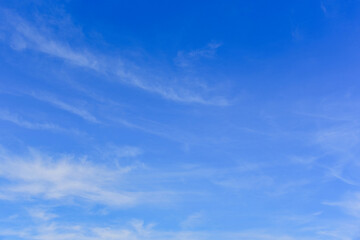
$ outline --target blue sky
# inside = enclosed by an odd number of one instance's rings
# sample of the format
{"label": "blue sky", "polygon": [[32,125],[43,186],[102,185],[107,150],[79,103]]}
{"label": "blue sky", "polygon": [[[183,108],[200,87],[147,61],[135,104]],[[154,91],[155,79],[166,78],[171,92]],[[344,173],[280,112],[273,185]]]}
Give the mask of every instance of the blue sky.
{"label": "blue sky", "polygon": [[26,239],[47,240],[258,240],[353,240],[360,239],[360,94],[360,49],[360,2],[355,0],[249,1],[35,1],[3,1],[0,6],[0,238],[8,240]]}

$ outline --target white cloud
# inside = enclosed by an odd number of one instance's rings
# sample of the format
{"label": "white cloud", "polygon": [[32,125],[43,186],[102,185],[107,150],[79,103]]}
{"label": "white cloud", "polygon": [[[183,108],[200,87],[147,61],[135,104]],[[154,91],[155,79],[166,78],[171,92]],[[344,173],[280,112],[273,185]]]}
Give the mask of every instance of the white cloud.
{"label": "white cloud", "polygon": [[214,58],[217,50],[222,44],[213,42],[208,44],[205,47],[197,49],[188,52],[182,51],[177,52],[177,56],[174,60],[176,65],[180,67],[189,67],[193,65],[195,61],[196,61],[202,58]]}
{"label": "white cloud", "polygon": [[321,9],[324,13],[325,14],[327,14],[327,9],[323,1],[322,0],[320,5]]}
{"label": "white cloud", "polygon": [[358,174],[360,167],[358,163],[357,157],[359,153],[360,140],[359,136],[360,130],[358,126],[351,122],[343,123],[334,127],[321,130],[316,133],[315,143],[320,147],[323,152],[322,162],[317,161],[317,164],[327,170],[327,174],[347,184],[354,185],[360,185],[360,178]]}
{"label": "white cloud", "polygon": [[[231,181],[232,176],[250,171],[254,171],[254,167],[234,169],[218,169],[198,167],[168,169],[156,169],[137,162],[131,165],[123,166],[117,160],[123,157],[135,157],[142,152],[138,148],[130,147],[119,148],[117,153],[110,153],[111,162],[96,164],[80,157],[67,156],[53,157],[32,149],[26,154],[11,154],[3,149],[0,153],[0,179],[6,180],[0,186],[0,195],[3,199],[19,201],[21,199],[51,200],[65,204],[84,202],[91,204],[98,204],[113,207],[130,207],[141,204],[164,205],[178,201],[184,196],[204,194],[196,188],[189,188],[179,191],[177,187],[182,188],[184,184],[174,185],[181,178],[185,184],[197,180],[205,181],[210,187],[213,183],[223,186],[216,181]],[[264,187],[262,176],[257,176],[250,179],[246,174],[235,186],[243,189],[252,186]]]}
{"label": "white cloud", "polygon": [[[14,13],[7,10],[2,10],[3,16],[2,26],[1,30],[8,36],[5,40],[16,50],[21,50],[28,49],[40,52],[63,60],[72,64],[93,70],[103,75],[108,79],[114,79],[109,76],[116,76],[116,81],[144,90],[148,92],[157,94],[166,99],[178,102],[225,106],[229,104],[225,98],[221,97],[206,97],[205,94],[185,88],[174,82],[169,80],[169,76],[159,73],[155,75],[144,74],[146,78],[140,76],[139,71],[145,67],[141,66],[134,66],[134,64],[127,60],[111,56],[102,56],[91,51],[74,49],[67,43],[62,42],[58,40],[50,34],[51,30],[41,31],[35,27],[29,22]],[[217,44],[209,44],[205,49],[190,53],[191,57],[210,56],[214,50],[220,46]]]}
{"label": "white cloud", "polygon": [[358,163],[358,157],[360,153],[360,138],[359,115],[357,107],[357,99],[349,99],[347,97],[344,99],[339,98],[335,99],[327,99],[318,104],[311,106],[307,104],[304,108],[314,110],[299,111],[295,111],[296,114],[306,118],[305,121],[310,121],[313,125],[313,129],[308,130],[309,138],[306,139],[306,144],[312,143],[314,148],[314,153],[307,156],[293,157],[293,162],[301,163],[312,168],[321,168],[325,170],[325,180],[337,180],[349,185],[360,186],[360,178],[358,173],[360,170],[360,166]]}
{"label": "white cloud", "polygon": [[177,102],[192,103],[197,103],[207,105],[227,106],[230,103],[224,98],[220,97],[210,98],[206,98],[198,94],[197,94],[190,90],[179,86],[172,86],[155,82],[144,81],[144,80],[130,72],[124,69],[118,69],[116,72],[117,76],[119,76],[121,81],[125,83],[136,87],[149,92],[158,94],[166,99],[172,100]]}
{"label": "white cloud", "polygon": [[201,212],[197,212],[188,216],[185,220],[180,223],[181,227],[187,229],[191,229],[196,227],[200,225],[204,222],[204,214]]}
{"label": "white cloud", "polygon": [[10,155],[4,151],[1,152],[0,161],[0,178],[6,179],[9,183],[1,185],[0,193],[9,197],[9,198],[16,199],[23,197],[40,198],[58,200],[84,200],[90,202],[112,206],[129,206],[137,204],[143,194],[139,192],[127,192],[124,190],[114,188],[114,184],[120,184],[120,179],[128,169],[124,173],[123,169],[111,169],[103,166],[95,165],[87,161],[66,156],[56,159],[32,150],[30,154],[23,156]]}
{"label": "white cloud", "polygon": [[28,210],[29,215],[33,218],[42,220],[43,221],[48,221],[57,217],[57,215],[49,212],[42,208],[32,208]]}
{"label": "white cloud", "polygon": [[10,237],[9,236],[21,237],[21,239],[58,240],[71,240],[75,239],[80,240],[216,240],[221,239],[232,240],[236,240],[240,239],[245,240],[315,240],[323,239],[316,235],[313,237],[303,237],[272,233],[261,229],[250,231],[227,232],[215,231],[159,231],[153,228],[153,224],[146,225],[141,221],[133,221],[127,226],[105,226],[107,227],[97,226],[93,227],[80,225],[70,226],[62,224],[53,223],[34,227],[23,230],[9,230],[0,231],[0,236]]}
{"label": "white cloud", "polygon": [[66,129],[64,129],[56,125],[49,123],[36,123],[27,121],[22,119],[18,116],[9,112],[5,111],[0,111],[0,119],[6,121],[11,122],[17,125],[25,128],[34,129],[53,130],[58,130],[62,131]]}
{"label": "white cloud", "polygon": [[74,129],[67,129],[51,123],[42,122],[42,123],[25,120],[25,119],[15,114],[11,113],[7,111],[0,111],[0,120],[7,121],[17,125],[21,127],[30,129],[39,130],[48,130],[61,132],[78,134],[80,133],[78,130]]}
{"label": "white cloud", "polygon": [[256,189],[273,186],[274,185],[274,181],[271,177],[264,175],[251,175],[247,174],[247,175],[236,177],[225,177],[221,179],[217,180],[214,181],[214,183],[220,186],[233,189],[235,190],[252,189]]}
{"label": "white cloud", "polygon": [[357,217],[360,218],[360,192],[353,192],[345,195],[345,196],[342,201],[336,202],[324,202],[324,204],[332,206],[336,206],[342,208],[345,212],[349,214]]}
{"label": "white cloud", "polygon": [[350,123],[346,124],[339,125],[335,127],[322,130],[317,132],[315,140],[321,147],[329,152],[334,153],[342,153],[350,151],[355,147],[357,147],[360,141],[359,132],[360,134],[360,129],[355,125]]}
{"label": "white cloud", "polygon": [[48,94],[46,94],[38,92],[34,92],[30,94],[30,95],[35,98],[42,101],[49,103],[63,110],[78,116],[90,122],[96,123],[100,123],[100,121],[94,116],[86,110],[82,108],[77,107],[72,104],[64,102]]}
{"label": "white cloud", "polygon": [[123,146],[109,145],[108,147],[104,147],[106,148],[102,151],[105,153],[102,153],[106,156],[118,159],[125,158],[133,158],[138,156],[142,154],[142,150],[140,148],[132,146]]}
{"label": "white cloud", "polygon": [[131,122],[127,120],[120,118],[113,118],[115,119],[110,119],[117,124],[120,124],[128,128],[134,129],[137,130],[154,135],[162,137],[167,139],[185,144],[191,144],[195,142],[200,142],[200,139],[197,139],[195,135],[189,133],[184,131],[180,131],[163,124],[152,121],[149,121],[143,120],[140,122]]}
{"label": "white cloud", "polygon": [[81,52],[74,51],[69,45],[61,43],[46,36],[40,33],[38,29],[33,26],[28,22],[16,14],[7,10],[3,10],[1,11],[4,16],[3,21],[4,19],[3,26],[7,27],[10,32],[10,44],[14,49],[18,50],[31,49],[36,50],[49,55],[63,59],[77,65],[84,67],[90,68],[95,70],[99,69],[98,63],[95,57],[85,51]]}

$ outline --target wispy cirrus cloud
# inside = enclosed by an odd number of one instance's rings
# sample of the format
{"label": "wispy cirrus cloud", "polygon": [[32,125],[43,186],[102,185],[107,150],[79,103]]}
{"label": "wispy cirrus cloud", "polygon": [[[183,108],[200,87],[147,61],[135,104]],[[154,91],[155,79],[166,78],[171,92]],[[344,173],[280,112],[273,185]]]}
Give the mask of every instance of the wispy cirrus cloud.
{"label": "wispy cirrus cloud", "polygon": [[[7,180],[0,186],[0,193],[17,201],[25,201],[29,198],[55,201],[60,202],[63,207],[68,202],[79,201],[83,203],[98,204],[114,208],[129,207],[148,202],[164,201],[167,196],[164,191],[160,192],[151,192],[149,186],[154,185],[167,189],[167,183],[177,182],[179,178],[192,183],[195,180],[204,179],[210,182],[228,175],[242,175],[256,171],[262,167],[256,164],[241,164],[238,168],[226,169],[209,169],[189,167],[177,168],[172,172],[168,170],[156,171],[150,168],[147,174],[142,173],[133,175],[128,181],[124,181],[127,175],[131,174],[137,169],[126,167],[108,167],[102,164],[95,164],[84,159],[78,159],[70,156],[54,157],[32,150],[28,155],[10,154],[3,149],[0,155],[0,179]],[[125,226],[113,225],[109,222],[105,227],[99,223],[95,225],[86,225],[82,223],[69,225],[63,223],[58,211],[54,214],[39,207],[28,209],[28,214],[33,218],[45,223],[21,228],[21,226],[0,230],[0,236],[7,237],[20,237],[24,239],[82,239],[87,240],[104,239],[132,239],[136,240],[183,239],[205,240],[226,239],[261,239],[276,240],[274,239],[294,240],[302,239],[306,240],[325,239],[336,232],[338,234],[342,233],[346,236],[353,236],[341,229],[332,230],[328,227],[312,230],[307,230],[309,237],[305,237],[301,234],[281,234],[263,229],[233,232],[184,230],[193,228],[205,222],[204,213],[198,212],[188,216],[184,221],[179,223],[183,230],[165,231],[155,229],[153,224],[145,224],[141,221],[133,221]],[[137,189],[130,192],[129,188]],[[170,184],[173,191],[175,186]],[[142,185],[142,181],[149,183]],[[140,190],[147,188],[147,192]],[[133,151],[127,156],[132,156]]]}
{"label": "wispy cirrus cloud", "polygon": [[89,53],[85,51],[75,51],[71,48],[69,44],[61,43],[53,39],[49,36],[40,33],[40,31],[18,15],[17,14],[6,9],[1,9],[3,22],[2,26],[8,34],[8,40],[11,47],[17,50],[32,49],[41,52],[45,54],[63,59],[77,65],[84,67],[90,68],[95,70],[99,69],[98,63],[95,57]]}
{"label": "wispy cirrus cloud", "polygon": [[138,147],[132,146],[119,146],[111,144],[106,145],[108,146],[99,147],[98,150],[102,156],[106,159],[119,160],[119,159],[130,158],[135,158],[143,154],[143,150]]}
{"label": "wispy cirrus cloud", "polygon": [[78,116],[82,118],[87,121],[94,123],[100,123],[100,121],[93,115],[83,108],[78,107],[73,104],[67,103],[63,101],[58,99],[55,97],[51,95],[38,92],[34,93],[34,92],[30,93],[29,93],[33,98],[46,102],[60,109],[68,112]]}
{"label": "wispy cirrus cloud", "polygon": [[[5,39],[13,49],[20,51],[27,49],[40,52],[47,55],[61,59],[71,64],[90,69],[103,75],[106,79],[119,82],[152,93],[159,95],[163,98],[177,102],[224,106],[229,105],[229,101],[223,97],[217,97],[209,96],[204,92],[193,90],[196,88],[187,88],[171,80],[171,77],[161,72],[155,75],[149,75],[148,73],[138,74],[140,70],[146,68],[145,66],[138,66],[123,57],[115,56],[109,56],[96,54],[90,50],[73,49],[70,43],[62,41],[56,39],[56,34],[50,34],[51,30],[45,31],[36,28],[28,21],[11,11],[2,9],[1,12],[3,13],[1,30],[5,33]],[[214,50],[218,47],[218,44],[209,44],[208,48],[189,53],[191,57],[210,56]]]}
{"label": "wispy cirrus cloud", "polygon": [[325,163],[318,162],[317,164],[327,170],[327,173],[337,179],[347,184],[360,186],[360,179],[358,176],[357,172],[360,168],[357,162],[357,157],[359,153],[360,139],[359,137],[360,129],[358,125],[351,122],[338,124],[334,127],[323,129],[319,131],[315,134],[316,138],[315,139],[316,144],[321,147],[321,150],[324,151],[324,157],[321,159],[328,159]]}
{"label": "wispy cirrus cloud", "polygon": [[342,198],[342,200],[334,202],[324,202],[325,205],[334,206],[341,208],[344,211],[348,214],[356,217],[360,219],[360,191],[353,191],[355,192],[350,192],[346,194]]}
{"label": "wispy cirrus cloud", "polygon": [[216,54],[217,49],[222,45],[221,43],[211,42],[204,47],[186,52],[187,51],[180,51],[178,52],[176,57],[174,60],[175,64],[180,67],[189,67],[193,65],[193,63],[197,61],[202,58],[209,59],[214,58]]}
{"label": "wispy cirrus cloud", "polygon": [[29,129],[38,130],[47,130],[51,131],[67,133],[76,134],[81,134],[80,130],[74,129],[70,129],[62,127],[52,123],[42,122],[36,122],[27,120],[17,114],[12,113],[8,111],[0,110],[0,120],[10,122],[20,127]]}
{"label": "wispy cirrus cloud", "polygon": [[315,108],[317,110],[307,111],[295,111],[296,115],[302,117],[303,121],[310,122],[313,124],[313,128],[308,130],[307,133],[309,136],[308,141],[314,149],[315,154],[301,157],[297,156],[292,158],[293,162],[301,163],[307,166],[315,167],[319,167],[325,170],[325,176],[327,180],[331,179],[340,181],[345,184],[356,186],[360,185],[358,157],[360,153],[360,130],[359,113],[357,107],[358,99],[329,99],[325,100],[320,104],[312,106],[305,106],[309,109]]}
{"label": "wispy cirrus cloud", "polygon": [[188,216],[185,220],[180,223],[180,226],[185,229],[191,229],[195,228],[200,225],[205,221],[205,217],[203,213],[201,212],[197,212]]}
{"label": "wispy cirrus cloud", "polygon": [[43,208],[39,207],[35,208],[32,208],[28,209],[28,212],[31,217],[37,219],[44,221],[48,221],[57,217],[58,217],[57,215],[50,212]]}
{"label": "wispy cirrus cloud", "polygon": [[[188,185],[194,181],[202,181],[208,187],[215,185],[237,190],[245,190],[253,188],[261,189],[274,183],[264,183],[264,175],[260,175],[255,168],[227,168],[219,169],[200,166],[196,167],[177,166],[170,168],[157,168],[140,163],[135,160],[133,164],[128,166],[122,166],[120,160],[125,157],[134,158],[140,154],[141,150],[134,147],[125,146],[105,149],[109,154],[102,153],[101,159],[108,159],[108,164],[96,164],[83,157],[76,157],[65,155],[58,157],[51,156],[32,149],[26,154],[11,154],[2,148],[0,156],[0,179],[7,180],[0,187],[0,195],[3,199],[16,200],[21,198],[26,199],[53,200],[71,203],[82,201],[92,204],[98,204],[113,207],[130,207],[141,204],[155,204],[181,201],[182,197],[192,195],[210,194],[206,190]],[[174,186],[180,177],[183,183]],[[237,177],[235,183],[233,179],[241,173],[241,178]],[[271,177],[267,177],[268,182]],[[231,184],[221,184],[225,182]]]}
{"label": "wispy cirrus cloud", "polygon": [[35,239],[48,240],[52,239],[61,240],[73,240],[71,239],[86,240],[167,240],[171,239],[172,240],[215,240],[220,239],[235,240],[239,239],[248,240],[310,240],[326,239],[319,235],[312,237],[303,237],[296,234],[283,234],[273,233],[272,231],[263,229],[236,231],[163,231],[155,229],[154,224],[146,224],[140,220],[134,220],[125,225],[91,226],[85,226],[81,224],[77,225],[66,225],[55,222],[38,226],[33,226],[22,229],[6,230],[0,230],[0,236],[9,237],[21,237],[21,239]]}
{"label": "wispy cirrus cloud", "polygon": [[19,117],[18,115],[11,113],[7,111],[0,111],[0,120],[7,121],[15,124],[21,127],[32,129],[49,130],[62,131],[66,130],[65,129],[53,124],[49,123],[41,123],[31,122]]}
{"label": "wispy cirrus cloud", "polygon": [[[64,111],[79,117],[86,121],[99,124],[101,121],[97,119],[97,117],[88,110],[86,108],[83,103],[81,106],[77,106],[78,101],[75,103],[74,99],[68,100],[67,101],[59,98],[59,97],[48,92],[43,91],[39,91],[31,90],[33,91],[21,90],[14,90],[7,93],[15,96],[27,96],[42,102],[44,102],[56,108]],[[4,113],[4,121],[7,114],[9,117],[7,117],[10,122],[11,118],[14,123],[15,123],[16,116],[11,117],[11,113]]]}
{"label": "wispy cirrus cloud", "polygon": [[83,158],[77,159],[70,156],[66,156],[55,158],[34,150],[25,155],[14,155],[9,153],[2,149],[0,159],[0,178],[6,180],[8,184],[2,184],[0,188],[0,194],[7,197],[3,199],[16,200],[20,198],[26,199],[30,198],[54,200],[61,200],[66,202],[81,201],[108,206],[117,207],[132,206],[138,204],[164,202],[167,194],[163,192],[142,191],[140,187],[137,191],[128,191],[133,186],[123,185],[122,180],[134,167],[122,167],[116,166],[112,168],[92,163]]}

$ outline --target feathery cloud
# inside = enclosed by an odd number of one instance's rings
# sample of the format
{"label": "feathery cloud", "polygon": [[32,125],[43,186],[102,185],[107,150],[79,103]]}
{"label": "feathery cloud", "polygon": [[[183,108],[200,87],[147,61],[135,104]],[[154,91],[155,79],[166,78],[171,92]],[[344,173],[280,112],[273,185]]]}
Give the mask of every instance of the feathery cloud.
{"label": "feathery cloud", "polygon": [[125,190],[113,188],[115,183],[120,184],[120,179],[130,168],[116,169],[112,169],[101,166],[95,165],[82,159],[75,159],[72,157],[64,157],[57,159],[47,156],[34,150],[25,156],[10,155],[3,150],[0,157],[0,178],[8,180],[8,184],[2,184],[0,192],[10,198],[15,199],[22,197],[38,198],[54,200],[83,200],[99,204],[121,207],[122,206],[130,206],[138,203],[141,196],[141,192],[128,192]]}
{"label": "feathery cloud", "polygon": [[[5,39],[13,49],[20,51],[27,49],[40,52],[47,55],[61,59],[69,63],[95,71],[103,75],[106,79],[120,82],[143,90],[152,93],[157,94],[166,99],[177,102],[202,104],[209,105],[225,106],[229,104],[228,100],[222,97],[208,97],[203,93],[191,90],[173,82],[169,81],[170,77],[163,73],[158,74],[153,76],[149,76],[145,78],[138,74],[139,70],[145,68],[144,66],[139,66],[123,58],[111,56],[101,56],[92,52],[91,50],[85,50],[73,49],[69,43],[65,43],[57,40],[55,34],[49,34],[50,30],[46,31],[47,33],[36,28],[28,21],[11,11],[2,9],[3,16],[2,19],[2,28],[0,28],[4,33]],[[191,57],[205,56],[209,57],[215,49],[219,47],[219,44],[209,44],[207,48],[190,53]]]}

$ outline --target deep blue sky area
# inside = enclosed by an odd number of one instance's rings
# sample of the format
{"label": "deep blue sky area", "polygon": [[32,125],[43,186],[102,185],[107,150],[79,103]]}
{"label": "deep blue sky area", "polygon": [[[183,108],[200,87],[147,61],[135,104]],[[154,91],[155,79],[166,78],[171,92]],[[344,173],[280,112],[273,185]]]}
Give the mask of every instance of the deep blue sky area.
{"label": "deep blue sky area", "polygon": [[275,240],[360,240],[360,94],[360,1],[350,0],[272,1],[56,1],[35,0],[31,1],[4,1],[0,3],[0,239],[13,240]]}

